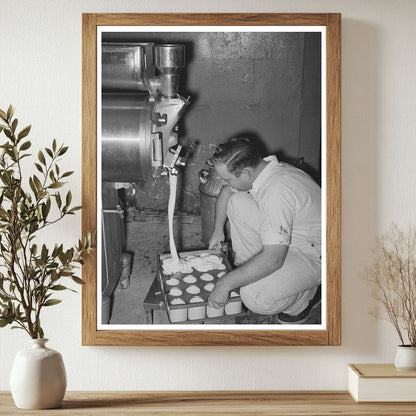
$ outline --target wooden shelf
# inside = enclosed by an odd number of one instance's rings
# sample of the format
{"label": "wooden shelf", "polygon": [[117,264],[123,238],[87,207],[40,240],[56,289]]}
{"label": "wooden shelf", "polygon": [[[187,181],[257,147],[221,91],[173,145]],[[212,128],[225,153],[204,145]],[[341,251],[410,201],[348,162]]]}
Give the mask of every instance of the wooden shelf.
{"label": "wooden shelf", "polygon": [[139,415],[164,415],[175,416],[198,415],[205,416],[222,415],[257,415],[274,416],[311,415],[320,416],[337,414],[338,415],[386,416],[415,415],[415,403],[355,403],[351,396],[346,392],[332,391],[297,391],[293,392],[255,391],[223,392],[225,391],[183,392],[67,392],[61,408],[43,411],[17,409],[14,405],[11,395],[7,392],[0,392],[0,415],[37,415],[41,414],[49,416],[62,415],[110,415],[114,416]]}

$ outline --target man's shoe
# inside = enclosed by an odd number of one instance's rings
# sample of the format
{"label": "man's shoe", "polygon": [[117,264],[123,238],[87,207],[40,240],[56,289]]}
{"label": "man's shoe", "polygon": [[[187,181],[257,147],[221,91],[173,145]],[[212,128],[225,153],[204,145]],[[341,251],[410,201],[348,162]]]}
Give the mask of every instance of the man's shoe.
{"label": "man's shoe", "polygon": [[281,324],[301,324],[307,321],[311,314],[312,310],[319,306],[321,303],[321,285],[319,285],[316,292],[314,296],[310,301],[308,305],[302,312],[297,315],[292,315],[286,314],[282,312],[277,315],[277,321]]}

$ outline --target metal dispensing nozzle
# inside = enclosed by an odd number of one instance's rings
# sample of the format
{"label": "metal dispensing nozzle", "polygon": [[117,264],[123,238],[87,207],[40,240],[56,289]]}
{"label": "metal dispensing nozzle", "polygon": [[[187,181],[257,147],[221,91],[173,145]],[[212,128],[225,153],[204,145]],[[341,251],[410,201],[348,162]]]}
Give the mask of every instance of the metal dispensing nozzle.
{"label": "metal dispensing nozzle", "polygon": [[[161,44],[154,47],[154,65],[158,73],[151,81],[152,92],[157,98],[155,99],[154,114],[152,120],[152,133],[154,133],[154,142],[158,144],[154,148],[156,151],[153,166],[161,166],[170,171],[175,166],[180,166],[181,162],[179,155],[180,149],[172,150],[178,143],[177,127],[177,123],[183,113],[185,108],[189,103],[189,99],[185,99],[178,94],[180,77],[179,72],[185,67],[185,45]],[[162,166],[157,162],[162,160]]]}
{"label": "metal dispensing nozzle", "polygon": [[163,45],[155,45],[155,66],[159,73],[159,82],[158,89],[163,96],[168,97],[174,97],[178,94],[179,88],[179,72],[185,67],[185,49],[184,45],[161,44]]}

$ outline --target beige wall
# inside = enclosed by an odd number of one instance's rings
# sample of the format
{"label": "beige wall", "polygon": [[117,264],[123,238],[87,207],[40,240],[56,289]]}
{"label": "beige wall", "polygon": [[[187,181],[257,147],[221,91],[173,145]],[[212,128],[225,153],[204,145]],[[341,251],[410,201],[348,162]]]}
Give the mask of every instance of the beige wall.
{"label": "beige wall", "polygon": [[[0,37],[1,41],[0,92],[0,108],[13,102],[22,124],[33,124],[31,136],[34,147],[47,145],[54,137],[70,145],[69,157],[63,163],[77,171],[70,184],[76,200],[80,199],[81,165],[81,12],[342,12],[342,199],[342,328],[343,345],[339,347],[217,347],[213,348],[147,347],[80,347],[81,305],[80,295],[64,294],[64,303],[51,309],[45,314],[44,323],[51,346],[61,352],[66,363],[69,389],[133,390],[210,389],[346,389],[346,364],[350,362],[392,362],[397,340],[389,324],[373,321],[369,314],[373,306],[369,289],[359,277],[360,270],[368,264],[375,235],[386,230],[392,220],[403,226],[416,221],[415,164],[415,144],[416,84],[414,73],[416,53],[413,43],[415,36],[416,1],[365,0],[257,0],[213,0],[209,2],[160,0],[154,1],[80,0],[64,1],[0,0]],[[15,351],[26,346],[26,336],[21,332],[0,329],[0,390],[8,390],[8,379]],[[80,233],[80,216],[69,220],[61,231],[46,235],[45,239],[52,244],[58,238],[69,245]]]}

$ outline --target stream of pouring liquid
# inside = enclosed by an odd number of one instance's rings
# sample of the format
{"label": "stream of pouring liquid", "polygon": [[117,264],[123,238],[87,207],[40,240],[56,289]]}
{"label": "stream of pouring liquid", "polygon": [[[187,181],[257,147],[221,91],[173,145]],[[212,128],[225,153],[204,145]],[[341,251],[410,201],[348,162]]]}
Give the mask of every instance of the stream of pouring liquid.
{"label": "stream of pouring liquid", "polygon": [[180,264],[180,260],[177,251],[174,239],[173,230],[173,221],[175,205],[176,200],[177,182],[177,175],[173,175],[169,173],[169,180],[170,192],[168,206],[169,235],[169,243],[172,260],[173,264]]}
{"label": "stream of pouring liquid", "polygon": [[221,258],[215,255],[206,257],[203,259],[199,257],[195,259],[197,261],[191,264],[189,259],[187,260],[179,257],[174,240],[173,227],[173,222],[177,188],[177,176],[169,174],[169,182],[170,192],[168,206],[169,237],[169,241],[171,257],[163,260],[163,268],[166,274],[170,275],[177,272],[186,273],[191,273],[194,266],[198,271],[202,271],[204,267],[206,272],[212,269],[217,269],[222,262]]}

